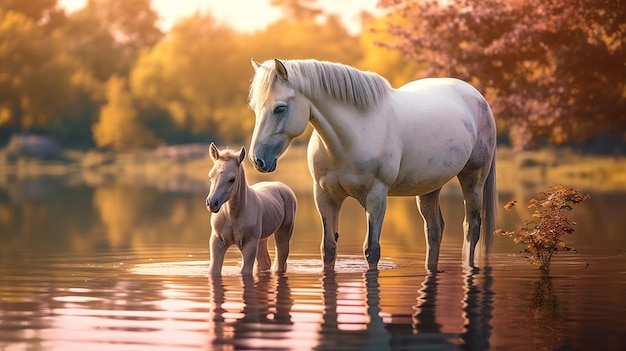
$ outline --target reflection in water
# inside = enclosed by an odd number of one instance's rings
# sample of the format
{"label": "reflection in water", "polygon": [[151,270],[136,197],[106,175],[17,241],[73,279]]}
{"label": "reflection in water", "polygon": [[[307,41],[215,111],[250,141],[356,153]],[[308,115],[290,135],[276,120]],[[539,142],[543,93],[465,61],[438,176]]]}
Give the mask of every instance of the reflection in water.
{"label": "reflection in water", "polygon": [[[324,309],[319,336],[318,345],[315,350],[355,349],[362,350],[384,350],[389,348],[391,336],[387,330],[381,314],[380,299],[379,270],[363,272],[363,279],[362,283],[356,280],[341,280],[343,285],[338,285],[336,272],[325,272],[322,281],[322,291]],[[366,310],[361,310],[364,301]]]}
{"label": "reflection in water", "polygon": [[267,273],[256,276],[246,275],[242,276],[240,284],[230,286],[224,283],[224,278],[220,276],[209,276],[210,296],[212,303],[209,320],[211,328],[209,332],[213,345],[231,346],[235,348],[290,348],[291,346],[280,344],[289,342],[290,334],[292,330],[291,311],[294,302],[287,276]]}
{"label": "reflection in water", "polygon": [[417,304],[414,308],[415,312],[413,316],[413,327],[415,332],[423,335],[434,334],[436,335],[441,333],[441,324],[437,323],[436,316],[436,309],[437,305],[436,300],[438,284],[438,278],[437,273],[427,274],[422,284],[422,288],[419,291],[419,295],[417,299]]}
{"label": "reflection in water", "polygon": [[543,344],[549,346],[549,349],[557,349],[562,346],[562,331],[564,323],[557,297],[553,291],[552,277],[548,275],[541,275],[541,278],[533,284],[533,288],[528,295],[531,307],[531,313],[529,314],[533,319],[530,324],[537,333],[539,338],[543,340]]}
{"label": "reflection in water", "polygon": [[[493,317],[493,308],[494,293],[492,289],[493,285],[492,268],[487,266],[481,270],[476,269],[465,273],[462,277],[463,281],[463,290],[461,316],[464,320],[463,331],[459,337],[463,342],[463,348],[469,350],[486,350],[491,348],[489,341],[492,327],[490,322]],[[438,303],[444,292],[439,291],[440,278],[443,273],[433,273],[425,276],[417,301],[413,318],[413,324],[414,332],[420,337],[423,342],[441,349],[449,349],[453,347],[455,335],[443,332],[441,322],[437,320],[438,311],[446,307]]]}
{"label": "reflection in water", "polygon": [[[427,276],[414,253],[424,251],[421,229],[421,219],[414,215],[414,200],[393,198],[382,238],[390,269],[364,273],[361,247],[363,226],[359,204],[343,209],[343,240],[337,274],[319,275],[319,222],[310,193],[299,193],[298,233],[292,242],[292,268],[286,276],[264,275],[244,278],[238,275],[205,278],[210,220],[203,204],[205,193],[163,192],[133,184],[110,183],[92,188],[78,181],[63,183],[37,180],[32,184],[0,183],[0,350],[136,349],[191,350],[274,349],[318,350],[365,349],[465,349],[469,350],[572,349],[621,350],[626,342],[626,292],[625,217],[626,193],[593,193],[595,200],[577,209],[574,214],[579,225],[571,244],[584,253],[590,268],[584,269],[579,256],[561,256],[552,271],[555,275],[542,277],[518,255],[519,249],[506,238],[496,239],[492,268],[463,274],[458,263],[462,234],[460,225],[451,225],[444,241],[441,261],[447,272]],[[452,218],[451,223],[462,222],[462,207],[454,196],[442,197],[442,205]],[[503,213],[499,227],[515,227],[509,220]],[[240,260],[238,251],[230,257],[233,267]]]}
{"label": "reflection in water", "polygon": [[491,348],[489,341],[492,327],[490,323],[493,317],[493,301],[494,299],[492,269],[491,267],[485,267],[481,270],[475,269],[465,274],[464,279],[463,315],[465,322],[465,331],[461,336],[468,350],[486,350]]}
{"label": "reflection in water", "polygon": [[385,325],[381,316],[380,297],[379,273],[378,269],[364,273],[367,297],[366,298],[367,314],[369,318],[369,321],[367,325],[368,339],[367,349],[374,350],[380,350],[388,346],[391,338],[389,332],[386,330]]}

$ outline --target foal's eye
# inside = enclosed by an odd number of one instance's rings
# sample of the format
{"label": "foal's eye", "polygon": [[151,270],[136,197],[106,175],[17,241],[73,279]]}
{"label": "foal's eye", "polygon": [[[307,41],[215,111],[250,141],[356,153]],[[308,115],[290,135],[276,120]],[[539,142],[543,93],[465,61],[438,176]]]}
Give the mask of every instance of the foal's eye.
{"label": "foal's eye", "polygon": [[232,178],[227,181],[230,183],[234,183],[235,182],[235,178]]}
{"label": "foal's eye", "polygon": [[274,114],[280,114],[284,113],[287,109],[288,108],[284,105],[278,105],[280,106],[276,106],[273,111]]}

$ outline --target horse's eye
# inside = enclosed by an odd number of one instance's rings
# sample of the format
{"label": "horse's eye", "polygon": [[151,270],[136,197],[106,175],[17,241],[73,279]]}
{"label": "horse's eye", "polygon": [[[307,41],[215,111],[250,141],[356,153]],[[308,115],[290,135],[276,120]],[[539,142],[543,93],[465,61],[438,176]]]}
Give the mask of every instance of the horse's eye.
{"label": "horse's eye", "polygon": [[234,183],[235,182],[235,178],[232,178],[227,181],[230,183]]}
{"label": "horse's eye", "polygon": [[274,114],[281,114],[285,112],[287,108],[287,107],[283,105],[278,105],[280,106],[276,106],[273,111]]}

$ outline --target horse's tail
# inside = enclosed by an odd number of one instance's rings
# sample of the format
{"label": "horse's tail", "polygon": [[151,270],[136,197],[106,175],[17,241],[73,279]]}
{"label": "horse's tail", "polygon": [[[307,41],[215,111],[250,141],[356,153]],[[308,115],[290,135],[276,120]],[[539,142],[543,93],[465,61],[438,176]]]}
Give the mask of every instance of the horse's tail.
{"label": "horse's tail", "polygon": [[480,238],[476,250],[478,256],[487,260],[488,257],[492,249],[493,243],[494,232],[496,229],[496,224],[498,200],[498,196],[496,182],[496,154],[495,151],[493,157],[490,168],[483,191],[483,203],[481,211],[481,215],[482,221]]}

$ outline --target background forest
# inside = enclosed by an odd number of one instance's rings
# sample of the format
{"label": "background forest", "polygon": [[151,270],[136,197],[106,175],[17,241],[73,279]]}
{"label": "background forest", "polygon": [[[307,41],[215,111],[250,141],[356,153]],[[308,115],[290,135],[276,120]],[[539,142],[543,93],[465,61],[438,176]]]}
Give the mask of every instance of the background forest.
{"label": "background forest", "polygon": [[217,20],[209,13],[197,13],[176,23],[166,34],[157,25],[159,17],[148,0],[89,0],[83,9],[68,14],[53,0],[0,0],[0,146],[5,145],[13,134],[29,133],[53,136],[64,148],[126,150],[168,144],[215,141],[224,143],[245,142],[251,133],[255,116],[247,107],[248,83],[253,72],[249,59],[306,58],[335,61],[380,73],[396,87],[419,77],[452,76],[467,80],[485,94],[496,114],[502,140],[522,149],[544,144],[587,143],[600,140],[614,149],[626,140],[626,5],[623,0],[544,1],[540,0],[379,0],[383,15],[362,14],[363,31],[355,35],[347,30],[338,16],[322,12],[314,0],[270,0],[282,10],[283,17],[262,30],[244,34]]}

